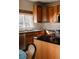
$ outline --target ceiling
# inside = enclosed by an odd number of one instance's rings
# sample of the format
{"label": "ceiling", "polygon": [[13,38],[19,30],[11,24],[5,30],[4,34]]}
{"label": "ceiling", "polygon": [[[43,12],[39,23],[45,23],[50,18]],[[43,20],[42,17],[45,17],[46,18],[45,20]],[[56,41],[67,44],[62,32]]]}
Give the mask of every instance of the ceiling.
{"label": "ceiling", "polygon": [[59,2],[61,0],[29,0],[27,1],[35,2],[39,2],[48,3],[55,2]]}

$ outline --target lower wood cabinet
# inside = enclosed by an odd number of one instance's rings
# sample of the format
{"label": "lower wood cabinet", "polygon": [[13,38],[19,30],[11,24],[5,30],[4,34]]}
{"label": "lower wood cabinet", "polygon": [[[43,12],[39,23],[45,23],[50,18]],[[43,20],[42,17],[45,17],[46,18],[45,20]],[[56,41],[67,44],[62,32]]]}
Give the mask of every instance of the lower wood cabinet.
{"label": "lower wood cabinet", "polygon": [[25,38],[26,40],[25,34],[21,34],[20,32],[19,37],[19,47],[20,49],[24,49],[25,47]]}
{"label": "lower wood cabinet", "polygon": [[44,32],[40,31],[36,31],[38,32],[29,32],[23,33],[19,33],[19,48],[20,48],[24,49],[26,45],[30,43],[34,43],[34,37],[36,36],[40,36],[44,34]]}
{"label": "lower wood cabinet", "polygon": [[30,43],[33,43],[33,37],[31,33],[20,33],[19,36],[19,48],[24,49],[25,49],[26,45]]}

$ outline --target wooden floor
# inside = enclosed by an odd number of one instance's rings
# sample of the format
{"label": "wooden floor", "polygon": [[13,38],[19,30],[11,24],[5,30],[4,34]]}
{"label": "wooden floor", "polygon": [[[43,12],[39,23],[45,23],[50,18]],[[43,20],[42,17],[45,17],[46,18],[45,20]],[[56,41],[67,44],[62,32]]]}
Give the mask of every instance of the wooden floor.
{"label": "wooden floor", "polygon": [[60,59],[60,46],[55,44],[50,43],[38,40],[34,40],[34,42],[36,46],[37,49],[35,59]]}

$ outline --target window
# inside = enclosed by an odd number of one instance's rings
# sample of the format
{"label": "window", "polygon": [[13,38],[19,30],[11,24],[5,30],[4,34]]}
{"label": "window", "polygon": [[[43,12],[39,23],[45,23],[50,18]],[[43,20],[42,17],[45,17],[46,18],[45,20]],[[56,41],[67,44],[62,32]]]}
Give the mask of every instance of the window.
{"label": "window", "polygon": [[19,28],[23,30],[24,29],[29,30],[33,28],[34,27],[33,16],[32,14],[20,14],[19,17]]}

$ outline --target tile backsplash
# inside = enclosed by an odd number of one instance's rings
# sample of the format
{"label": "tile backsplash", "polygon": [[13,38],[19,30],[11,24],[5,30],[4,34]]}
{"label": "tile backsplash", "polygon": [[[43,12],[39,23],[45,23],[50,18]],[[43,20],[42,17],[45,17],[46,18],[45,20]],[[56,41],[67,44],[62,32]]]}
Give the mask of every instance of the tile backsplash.
{"label": "tile backsplash", "polygon": [[[34,27],[27,27],[23,29],[26,29],[31,30],[29,29],[36,30],[60,30],[60,23],[34,23]],[[24,28],[19,28],[21,30]]]}
{"label": "tile backsplash", "polygon": [[52,30],[60,30],[60,23],[34,23],[34,28],[36,29],[40,29],[43,30],[41,29]]}

